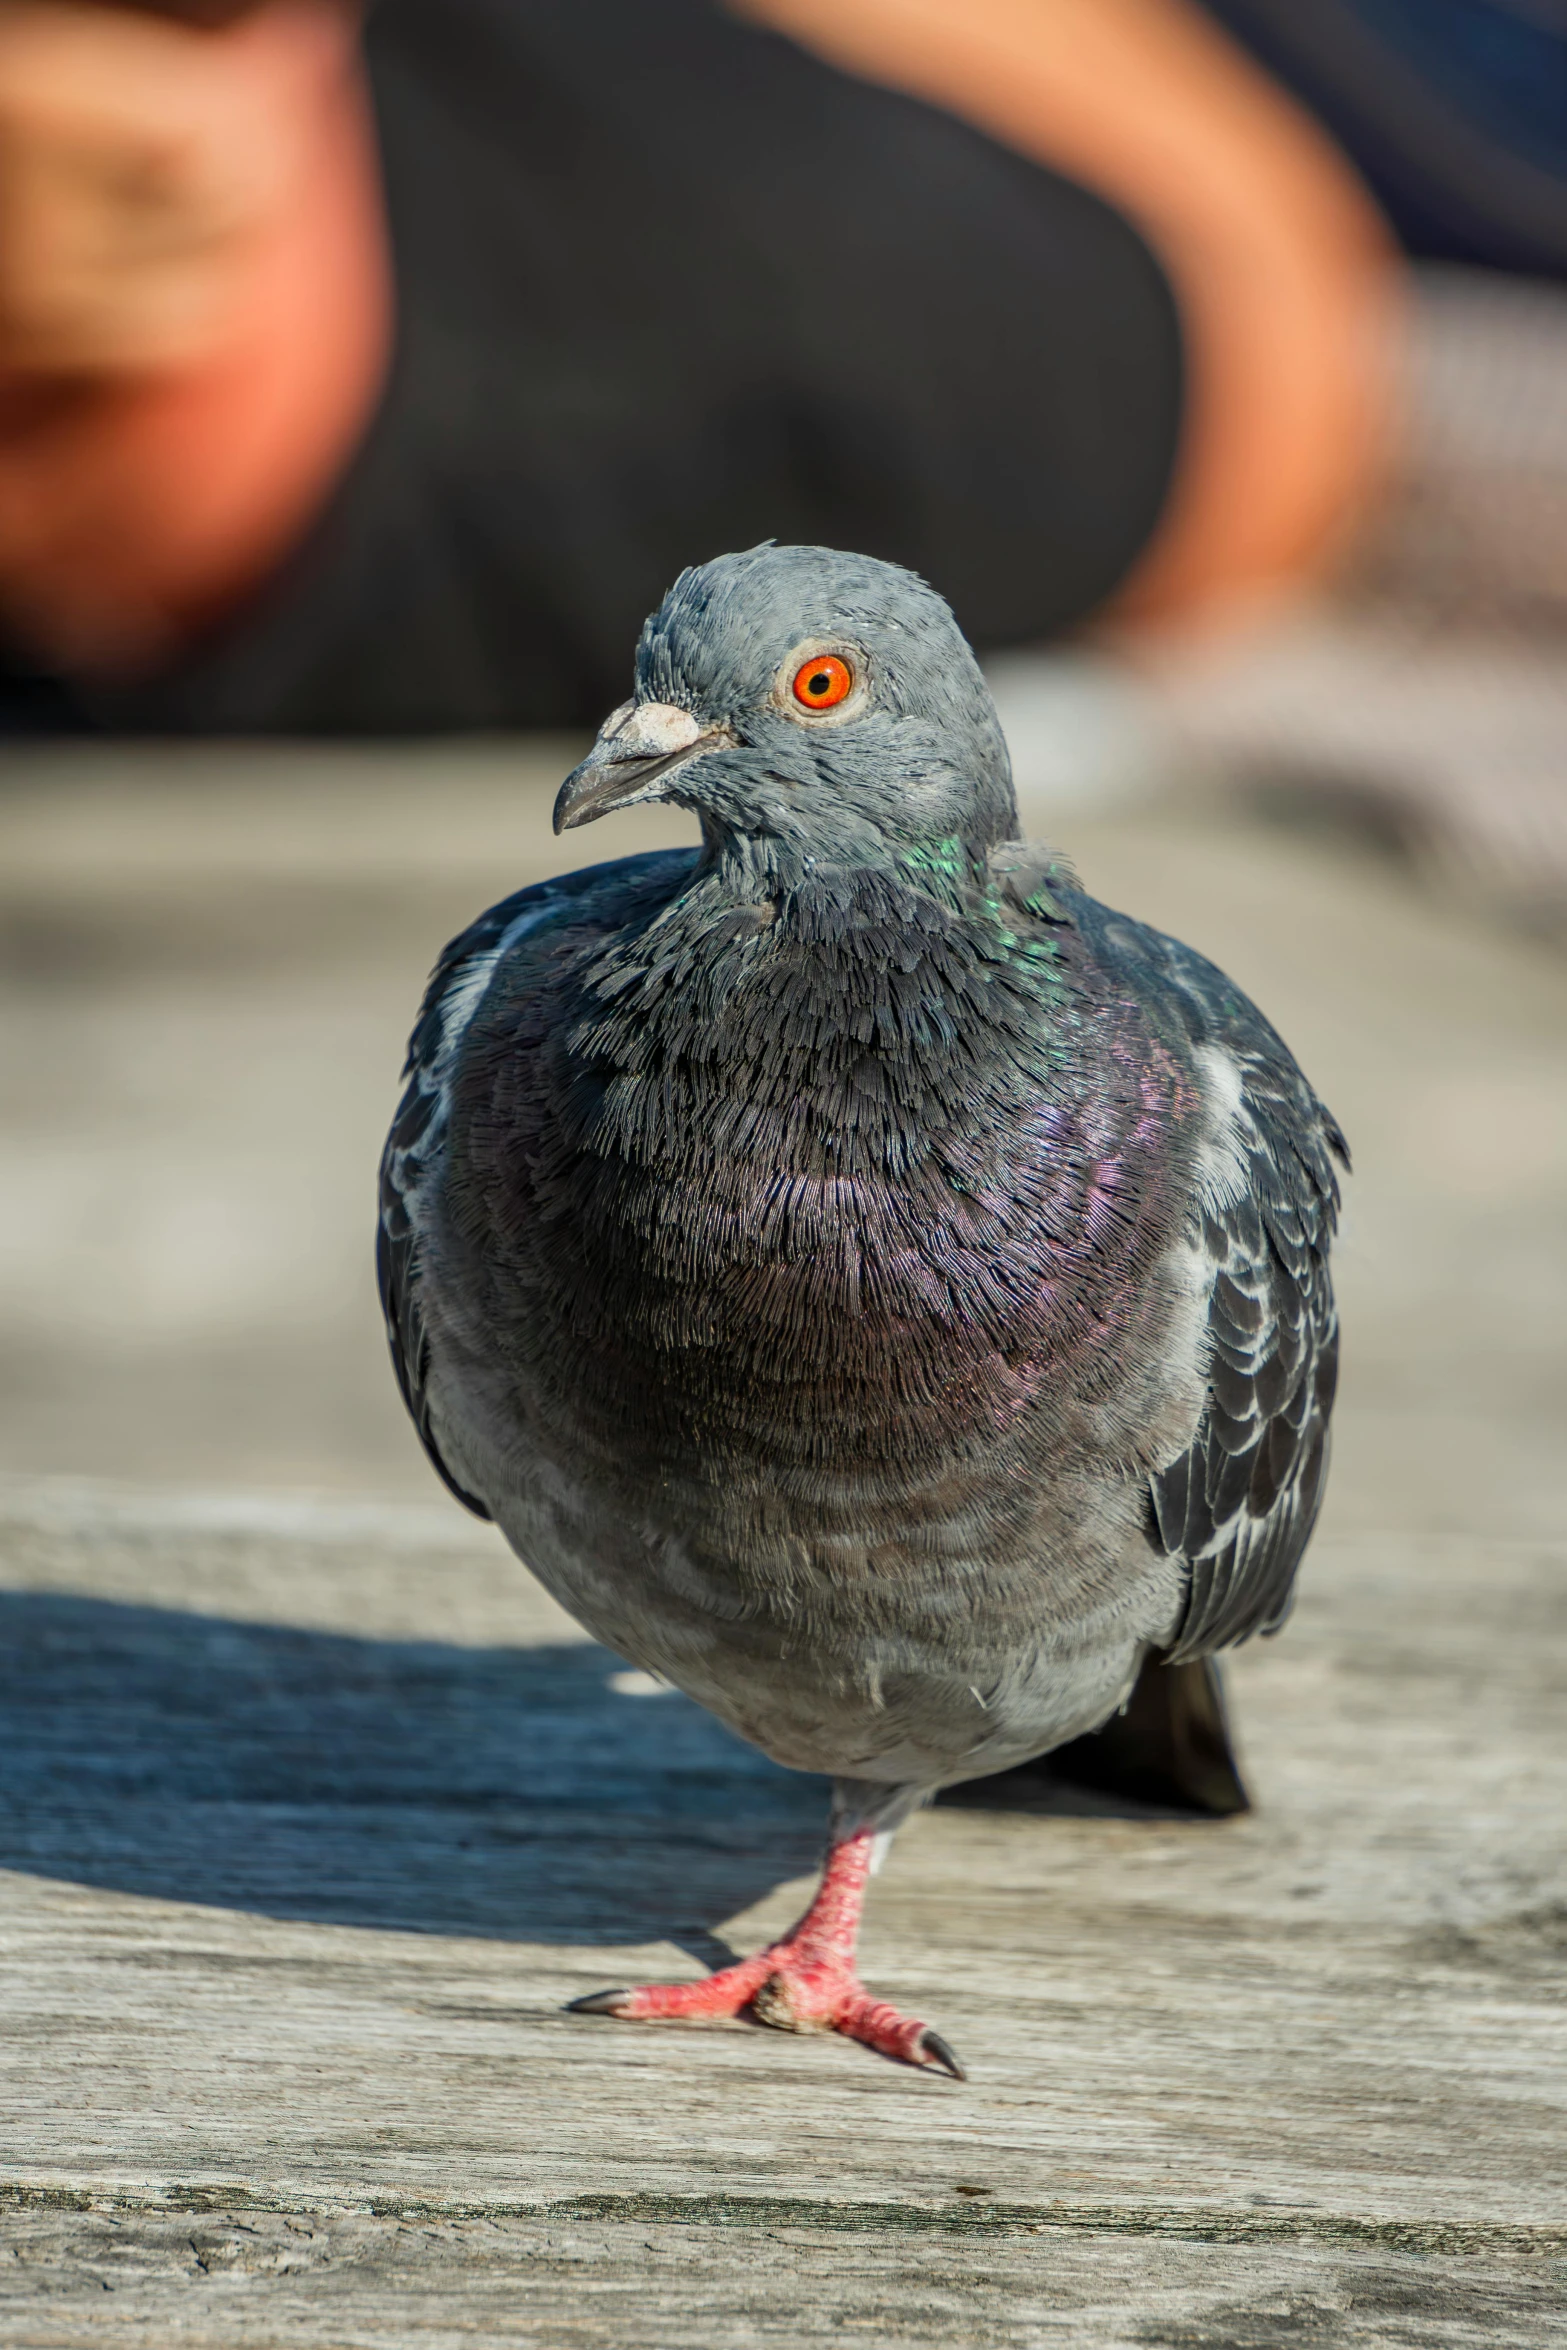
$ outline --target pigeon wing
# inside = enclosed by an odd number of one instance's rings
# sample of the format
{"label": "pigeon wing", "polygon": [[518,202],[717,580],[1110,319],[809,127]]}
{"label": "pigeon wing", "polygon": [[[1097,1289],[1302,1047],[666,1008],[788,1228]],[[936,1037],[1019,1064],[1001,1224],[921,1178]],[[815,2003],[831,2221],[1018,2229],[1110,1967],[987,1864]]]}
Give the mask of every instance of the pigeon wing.
{"label": "pigeon wing", "polygon": [[1084,923],[1107,963],[1119,965],[1164,1017],[1175,1019],[1215,1084],[1234,1101],[1226,1136],[1202,1175],[1192,1220],[1207,1279],[1207,1397],[1193,1443],[1149,1480],[1152,1539],[1188,1568],[1187,1597],[1169,1655],[1183,1661],[1278,1628],[1290,1609],[1295,1578],[1324,1494],[1339,1331],[1327,1261],[1340,1199],[1334,1160],[1349,1165],[1345,1140],[1277,1034],[1223,972],[1178,942],[1098,908]]}
{"label": "pigeon wing", "polygon": [[1201,1237],[1209,1271],[1207,1399],[1192,1446],[1149,1481],[1153,1523],[1163,1548],[1185,1560],[1189,1576],[1186,1602],[1170,1654],[1173,1661],[1191,1659],[1280,1626],[1291,1607],[1295,1577],[1323,1498],[1339,1335],[1326,1258],[1334,1201],[1292,1180],[1301,1165],[1259,1117],[1247,1138],[1239,1197],[1201,1209]]}
{"label": "pigeon wing", "polygon": [[615,860],[526,887],[490,909],[443,950],[428,984],[404,1063],[405,1086],[381,1160],[377,1269],[381,1300],[396,1377],[407,1408],[435,1470],[457,1498],[478,1515],[489,1517],[487,1505],[465,1488],[442,1456],[432,1423],[429,1392],[430,1348],[421,1306],[422,1248],[433,1219],[444,1165],[454,1083],[462,1048],[496,974],[505,963],[516,981],[516,958],[534,951],[525,942],[548,925],[557,939],[587,941],[626,921],[647,918],[687,880],[696,852],[676,849]]}
{"label": "pigeon wing", "polygon": [[561,891],[549,882],[522,891],[496,905],[443,949],[427,986],[402,1069],[406,1083],[389,1132],[380,1167],[377,1248],[378,1285],[393,1364],[403,1400],[433,1466],[455,1497],[482,1518],[491,1515],[485,1505],[463,1487],[442,1457],[431,1426],[427,1394],[429,1349],[420,1302],[420,1242],[430,1214],[430,1187],[443,1154],[448,1125],[451,1083],[462,1040],[504,952],[559,907]]}

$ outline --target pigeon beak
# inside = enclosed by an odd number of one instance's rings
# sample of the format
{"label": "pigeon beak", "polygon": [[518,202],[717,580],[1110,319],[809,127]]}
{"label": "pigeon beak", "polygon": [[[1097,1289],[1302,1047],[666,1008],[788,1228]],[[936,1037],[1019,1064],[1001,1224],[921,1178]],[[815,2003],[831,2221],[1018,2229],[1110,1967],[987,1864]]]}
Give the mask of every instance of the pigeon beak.
{"label": "pigeon beak", "polygon": [[705,729],[690,712],[665,703],[622,704],[605,722],[588,757],[565,779],[554,806],[553,823],[556,834],[592,821],[615,808],[665,798],[664,781],[678,767],[733,738],[723,729]]}

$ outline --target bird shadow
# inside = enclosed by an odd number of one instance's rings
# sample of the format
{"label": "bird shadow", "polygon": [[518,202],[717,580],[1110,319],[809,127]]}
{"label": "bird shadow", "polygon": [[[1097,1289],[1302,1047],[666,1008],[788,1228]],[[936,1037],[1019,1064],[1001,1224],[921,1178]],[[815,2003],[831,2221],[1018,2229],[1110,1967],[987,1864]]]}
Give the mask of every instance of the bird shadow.
{"label": "bird shadow", "polygon": [[710,1966],[732,1955],[712,1928],[818,1861],[825,1819],[826,1783],[775,1767],[674,1690],[642,1694],[617,1657],[586,1641],[517,1649],[357,1637],[68,1595],[0,1592],[0,1868],[92,1886],[291,1919],[565,1944],[673,1940]]}

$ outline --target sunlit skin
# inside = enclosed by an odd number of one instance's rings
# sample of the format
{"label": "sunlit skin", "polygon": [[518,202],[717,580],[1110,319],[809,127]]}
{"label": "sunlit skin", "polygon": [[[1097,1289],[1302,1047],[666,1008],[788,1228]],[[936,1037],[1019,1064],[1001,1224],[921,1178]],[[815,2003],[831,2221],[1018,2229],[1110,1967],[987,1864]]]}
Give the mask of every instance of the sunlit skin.
{"label": "sunlit skin", "polygon": [[5,0],[0,6],[0,602],[10,627],[48,663],[85,675],[129,675],[164,661],[273,567],[309,522],[358,438],[382,378],[390,338],[391,294],[373,132],[359,58],[357,11],[334,0],[270,0],[219,31],[71,0]]}

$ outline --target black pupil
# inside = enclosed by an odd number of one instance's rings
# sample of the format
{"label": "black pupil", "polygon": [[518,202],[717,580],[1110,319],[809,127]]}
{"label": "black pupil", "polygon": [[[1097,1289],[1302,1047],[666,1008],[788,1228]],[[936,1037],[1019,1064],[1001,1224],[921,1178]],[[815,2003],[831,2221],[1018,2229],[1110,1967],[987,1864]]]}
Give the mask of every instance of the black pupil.
{"label": "black pupil", "polygon": [[829,691],[832,681],[830,673],[825,669],[817,672],[809,679],[807,689],[812,695],[820,696]]}

